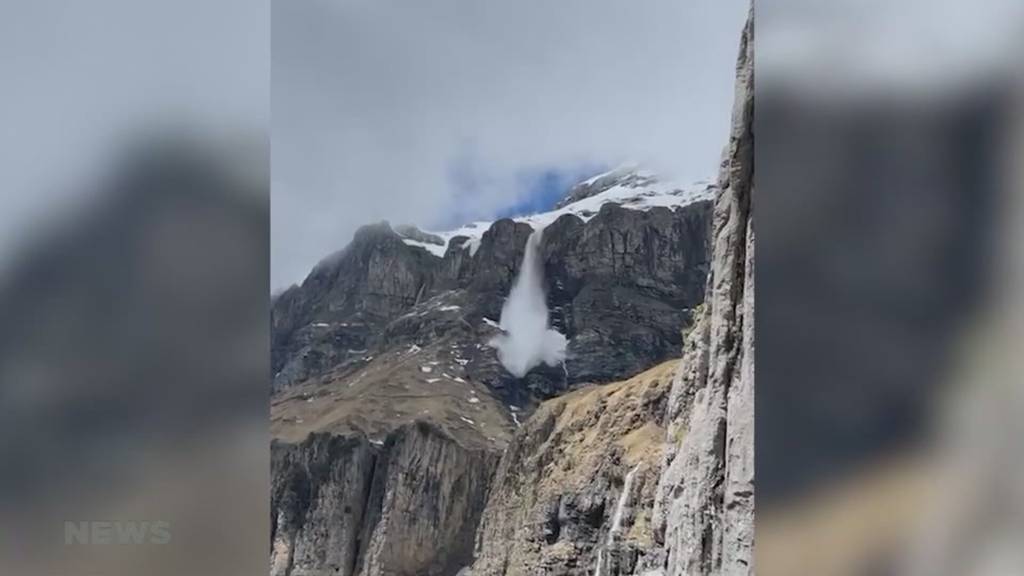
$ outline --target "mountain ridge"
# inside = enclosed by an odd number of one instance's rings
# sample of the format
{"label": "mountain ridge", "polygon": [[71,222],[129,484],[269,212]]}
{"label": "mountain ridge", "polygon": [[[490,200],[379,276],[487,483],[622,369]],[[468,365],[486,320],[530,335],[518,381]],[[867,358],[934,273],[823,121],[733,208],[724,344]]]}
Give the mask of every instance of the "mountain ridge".
{"label": "mountain ridge", "polygon": [[[382,222],[361,227],[347,246],[319,262],[302,283],[275,296],[272,312],[272,364],[275,390],[356,357],[348,358],[339,350],[362,350],[384,344],[376,332],[395,335],[394,322],[409,322],[404,313],[450,291],[447,307],[471,305],[475,321],[499,319],[500,304],[520,266],[526,239],[532,230],[544,225],[543,262],[552,323],[571,339],[580,310],[565,309],[583,293],[580,306],[599,297],[603,306],[636,318],[649,315],[650,306],[685,310],[702,301],[702,279],[706,269],[706,218],[715,186],[703,185],[687,190],[672,185],[623,187],[621,176],[607,181],[592,194],[553,211],[487,223],[487,227],[470,225],[444,233],[425,232],[410,226],[395,226]],[[590,275],[613,280],[607,291],[619,294],[593,294],[584,277]],[[637,363],[629,374],[624,369],[605,376],[592,369],[582,373],[612,382],[647,367]],[[330,345],[301,350],[327,327],[334,337]],[[669,240],[686,237],[681,250]],[[605,175],[589,179],[591,190]],[[590,333],[579,336],[598,341],[601,335]],[[575,353],[588,352],[577,344]],[[667,336],[674,345],[679,338]],[[669,278],[660,273],[669,269]]]}
{"label": "mountain ridge", "polygon": [[[713,199],[717,186],[705,180],[699,180],[688,185],[662,180],[658,175],[635,164],[626,164],[611,170],[594,175],[571,186],[559,201],[549,210],[509,217],[512,221],[525,223],[536,229],[549,225],[565,214],[573,214],[586,221],[595,216],[605,203],[614,203],[634,210],[647,210],[656,206],[662,206],[674,209],[697,201]],[[453,239],[462,237],[461,246],[474,251],[481,236],[496,220],[480,220],[445,231],[423,229],[411,224],[402,224],[394,228],[408,245],[421,247],[436,256],[443,258]]]}

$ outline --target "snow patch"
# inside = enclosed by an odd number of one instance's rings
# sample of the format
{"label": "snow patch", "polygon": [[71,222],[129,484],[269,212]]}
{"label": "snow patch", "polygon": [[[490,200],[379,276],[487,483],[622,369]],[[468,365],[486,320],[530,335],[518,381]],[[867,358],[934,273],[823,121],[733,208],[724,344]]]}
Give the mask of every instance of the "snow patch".
{"label": "snow patch", "polygon": [[402,238],[402,240],[406,245],[423,248],[435,256],[443,258],[447,248],[447,238],[444,244],[435,244],[418,241],[407,238]]}
{"label": "snow patch", "polygon": [[[672,182],[659,180],[652,172],[638,169],[636,163],[628,163],[611,171],[596,175],[582,182],[581,185],[592,185],[605,178],[617,178],[625,181],[590,197],[584,198],[555,210],[513,218],[517,222],[527,223],[535,230],[550,224],[565,214],[573,214],[586,221],[596,216],[603,204],[614,203],[629,209],[645,211],[659,206],[672,208],[684,206],[699,201],[713,198],[714,188],[705,181],[698,181],[689,185],[681,185]],[[470,256],[474,257],[480,246],[482,236],[492,225],[493,221],[477,221],[453,230],[443,232],[425,231],[441,238],[444,244],[429,244],[408,239],[402,239],[406,244],[421,247],[438,257],[443,257],[452,238],[462,236],[470,238],[462,245],[462,250],[469,250]],[[624,178],[633,173],[639,178],[634,179]]]}

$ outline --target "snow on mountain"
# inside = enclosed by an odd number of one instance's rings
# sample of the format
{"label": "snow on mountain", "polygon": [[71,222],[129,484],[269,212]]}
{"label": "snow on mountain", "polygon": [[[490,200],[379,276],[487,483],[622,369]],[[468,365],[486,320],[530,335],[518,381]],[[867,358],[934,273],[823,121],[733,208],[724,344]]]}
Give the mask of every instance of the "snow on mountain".
{"label": "snow on mountain", "polygon": [[[545,227],[565,214],[573,214],[585,221],[595,217],[605,203],[615,203],[629,209],[646,210],[656,207],[675,208],[714,198],[715,187],[707,181],[698,181],[686,186],[671,182],[663,181],[655,174],[630,164],[594,176],[575,185],[553,210],[536,214],[514,217],[515,221],[529,224],[534,229]],[[471,239],[462,246],[473,254],[479,246],[480,239],[494,221],[477,221],[449,231],[441,232],[431,231],[415,238],[402,233],[406,245],[422,247],[437,257],[443,257],[452,238],[462,235]]]}
{"label": "snow on mountain", "polygon": [[423,248],[434,255],[439,257],[443,257],[447,248],[447,243],[450,237],[446,237],[443,244],[428,243],[408,238],[402,238],[403,242],[408,245]]}

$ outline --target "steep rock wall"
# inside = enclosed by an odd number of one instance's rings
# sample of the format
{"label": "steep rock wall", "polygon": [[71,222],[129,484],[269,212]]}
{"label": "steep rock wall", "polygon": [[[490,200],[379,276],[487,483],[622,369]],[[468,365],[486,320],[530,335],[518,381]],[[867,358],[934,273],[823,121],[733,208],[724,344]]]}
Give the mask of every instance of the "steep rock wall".
{"label": "steep rock wall", "polygon": [[474,576],[507,576],[541,574],[570,576],[631,574],[641,555],[653,545],[650,516],[659,470],[662,430],[658,424],[676,362],[672,360],[624,382],[585,388],[545,402],[517,433],[501,461],[477,537],[477,556],[471,572]]}
{"label": "steep rock wall", "polygon": [[301,444],[273,444],[271,576],[451,576],[471,561],[474,536],[498,459],[495,452],[466,449],[436,428],[421,423],[397,429],[379,445],[358,434],[346,437],[314,433]]}
{"label": "steep rock wall", "polygon": [[742,37],[737,70],[736,98],[730,139],[720,177],[720,192],[714,208],[711,268],[705,303],[687,343],[681,370],[676,377],[667,408],[668,446],[655,504],[655,536],[661,544],[653,567],[671,576],[717,574],[753,574],[754,456],[754,236],[751,198],[753,190],[753,23],[749,18]]}

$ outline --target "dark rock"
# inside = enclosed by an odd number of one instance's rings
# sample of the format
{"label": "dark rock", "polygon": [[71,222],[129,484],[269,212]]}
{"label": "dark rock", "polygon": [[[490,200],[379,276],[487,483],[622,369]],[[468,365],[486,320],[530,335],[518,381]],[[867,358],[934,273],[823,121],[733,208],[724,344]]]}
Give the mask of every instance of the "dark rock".
{"label": "dark rock", "polygon": [[601,564],[601,576],[631,575],[652,542],[650,516],[657,483],[664,430],[659,425],[661,400],[668,392],[677,363],[667,362],[624,382],[585,388],[544,402],[516,434],[501,460],[477,536],[476,558],[471,570],[474,576],[527,576],[540,573],[561,576],[591,576]]}
{"label": "dark rock", "polygon": [[352,576],[452,576],[472,559],[473,536],[487,497],[487,490],[498,459],[492,452],[466,449],[438,429],[423,423],[398,429],[378,444],[361,435],[343,437],[316,433],[300,444],[274,443],[272,451],[272,527],[271,576],[329,575]]}
{"label": "dark rock", "polygon": [[687,349],[668,401],[665,465],[659,483],[654,512],[655,539],[662,544],[653,548],[647,562],[668,576],[724,574],[752,575],[754,535],[754,238],[752,201],[754,160],[753,107],[753,20],[749,17],[743,33],[737,71],[736,97],[731,135],[720,177],[721,192],[715,203],[713,235],[712,270],[708,280],[708,299],[700,310],[694,330],[688,335]]}
{"label": "dark rock", "polygon": [[701,302],[708,268],[707,254],[710,202],[698,202],[675,210],[658,209],[642,212],[607,203],[597,216],[585,224],[573,216],[562,217],[544,231],[543,248],[553,325],[564,332],[569,340],[567,366],[570,382],[605,382],[626,377],[676,354],[681,343],[680,326],[685,327],[688,320],[687,310]]}

